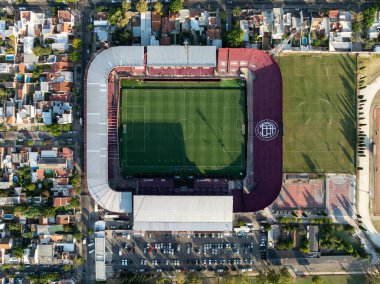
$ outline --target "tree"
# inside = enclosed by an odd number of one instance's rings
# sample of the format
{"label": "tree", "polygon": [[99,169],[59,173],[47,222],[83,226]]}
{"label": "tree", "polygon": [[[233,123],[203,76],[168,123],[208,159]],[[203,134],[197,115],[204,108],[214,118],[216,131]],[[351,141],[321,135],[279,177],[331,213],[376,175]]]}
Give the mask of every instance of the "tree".
{"label": "tree", "polygon": [[271,283],[275,284],[279,283],[280,279],[281,279],[281,275],[275,272],[277,271],[269,269],[268,273],[267,274],[267,280]]}
{"label": "tree", "polygon": [[183,5],[181,1],[182,0],[172,0],[170,4],[169,5],[169,10],[174,13],[178,13],[179,11],[179,10],[183,9]]}
{"label": "tree", "polygon": [[78,231],[79,232],[75,232],[73,235],[73,236],[77,241],[81,241],[83,237],[83,234],[82,233]]}
{"label": "tree", "polygon": [[306,236],[305,235],[302,239],[300,250],[300,251],[304,253],[308,253],[310,250],[310,241],[308,240]]}
{"label": "tree", "polygon": [[50,206],[44,205],[46,206],[42,207],[41,213],[43,217],[54,217],[56,213],[56,208],[52,206]]}
{"label": "tree", "polygon": [[163,10],[163,6],[161,2],[157,1],[154,6],[154,11],[156,14],[163,15],[162,8]]}
{"label": "tree", "polygon": [[12,253],[13,253],[15,257],[20,258],[22,258],[24,254],[24,249],[21,247],[13,247],[12,249]]}
{"label": "tree", "polygon": [[291,281],[292,279],[292,277],[290,273],[286,267],[282,267],[280,270],[280,275],[283,282],[287,283]]}
{"label": "tree", "polygon": [[111,25],[115,25],[120,28],[124,28],[129,22],[130,15],[129,17],[130,2],[125,4],[122,4],[122,7],[111,9],[108,16],[108,21],[109,21]]}
{"label": "tree", "polygon": [[43,56],[50,55],[52,52],[52,50],[50,46],[42,47],[44,46],[38,45],[36,46],[32,49],[33,53],[37,56]]}
{"label": "tree", "polygon": [[352,21],[352,30],[355,32],[360,32],[362,29],[362,23],[359,21],[355,19],[355,20]]}
{"label": "tree", "polygon": [[67,207],[70,209],[76,209],[80,207],[80,202],[79,198],[72,198],[70,202]]}
{"label": "tree", "polygon": [[239,23],[237,23],[230,31],[226,32],[226,42],[228,47],[241,47],[244,37],[244,32],[240,27]]}
{"label": "tree", "polygon": [[82,47],[82,40],[78,38],[74,38],[72,44],[74,49],[78,49]]}
{"label": "tree", "polygon": [[179,284],[185,284],[185,278],[183,273],[176,273],[176,283]]}
{"label": "tree", "polygon": [[83,265],[85,261],[84,260],[83,258],[79,257],[78,257],[74,259],[74,265],[77,266]]}
{"label": "tree", "polygon": [[224,284],[234,284],[235,282],[234,276],[232,275],[231,275],[230,271],[227,271],[221,279],[221,283]]}
{"label": "tree", "polygon": [[233,17],[237,18],[238,17],[240,16],[241,10],[239,7],[235,7],[232,12]]}
{"label": "tree", "polygon": [[131,3],[129,2],[124,1],[123,3],[122,1],[122,10],[124,13],[130,10],[131,8]]}
{"label": "tree", "polygon": [[78,63],[80,59],[80,53],[77,51],[72,52],[70,55],[69,53],[69,57],[70,61],[72,61],[74,63]]}
{"label": "tree", "polygon": [[44,274],[41,274],[40,277],[40,283],[45,284],[46,282],[46,284],[50,282],[51,281],[55,281],[59,280],[60,276],[61,275],[57,272],[48,272]]}
{"label": "tree", "polygon": [[136,10],[140,13],[146,12],[148,9],[148,5],[147,1],[143,0],[138,0],[138,1],[136,5]]}
{"label": "tree", "polygon": [[32,183],[28,185],[27,188],[28,191],[34,191],[36,189],[36,185],[33,183]]}
{"label": "tree", "polygon": [[322,278],[318,275],[314,275],[311,279],[312,283],[315,284],[322,284],[323,282]]}
{"label": "tree", "polygon": [[74,228],[72,224],[65,224],[64,226],[63,224],[64,232],[68,233],[72,233],[74,230]]}
{"label": "tree", "polygon": [[0,87],[0,98],[3,98],[7,96],[8,94],[7,90],[5,89],[7,88]]}
{"label": "tree", "polygon": [[74,174],[70,177],[70,182],[72,185],[76,194],[79,195],[81,192],[81,178],[80,174],[76,173]]}
{"label": "tree", "polygon": [[8,224],[8,229],[10,232],[12,236],[16,237],[21,236],[21,224],[19,223],[13,223],[13,222]]}
{"label": "tree", "polygon": [[234,282],[241,284],[249,284],[250,282],[248,276],[248,274],[246,273],[241,274],[237,275],[235,280],[237,280]]}
{"label": "tree", "polygon": [[66,264],[64,265],[63,266],[63,270],[67,272],[71,271],[72,267],[70,264]]}
{"label": "tree", "polygon": [[200,273],[195,272],[191,272],[187,275],[187,279],[186,283],[193,284],[202,284],[202,280],[199,274]]}
{"label": "tree", "polygon": [[159,273],[156,279],[156,284],[165,284],[165,279],[163,273],[161,273],[163,272]]}
{"label": "tree", "polygon": [[257,277],[256,278],[257,283],[259,284],[263,284],[267,283],[267,278],[265,274],[261,271],[259,271],[259,273]]}
{"label": "tree", "polygon": [[132,43],[132,34],[131,30],[119,30],[114,33],[114,39],[120,43],[118,44],[128,45]]}
{"label": "tree", "polygon": [[320,39],[317,38],[313,40],[314,47],[315,46],[317,47],[320,46],[321,42]]}
{"label": "tree", "polygon": [[43,197],[48,198],[50,197],[50,190],[48,189],[43,189],[41,193]]}
{"label": "tree", "polygon": [[371,7],[366,9],[362,12],[363,20],[362,22],[365,29],[369,29],[374,23],[375,19],[375,15],[377,11],[376,7]]}

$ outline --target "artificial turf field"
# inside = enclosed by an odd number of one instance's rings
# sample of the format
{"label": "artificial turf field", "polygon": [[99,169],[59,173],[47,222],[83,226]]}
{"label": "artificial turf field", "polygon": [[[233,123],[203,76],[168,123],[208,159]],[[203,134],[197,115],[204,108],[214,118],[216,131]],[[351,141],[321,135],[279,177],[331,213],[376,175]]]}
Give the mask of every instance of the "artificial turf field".
{"label": "artificial turf field", "polygon": [[143,82],[132,80],[124,80],[122,84],[122,90],[120,106],[120,125],[119,129],[121,169],[123,175],[169,174],[174,175],[190,174],[213,175],[229,175],[236,176],[245,171],[245,138],[242,134],[242,126],[245,122],[245,87],[240,86],[238,81],[233,80],[213,82],[177,82],[149,81]]}
{"label": "artificial turf field", "polygon": [[311,172],[354,173],[355,167],[356,125],[356,59],[355,55],[337,54],[314,54],[284,54],[276,58],[281,70],[283,82],[283,121],[284,129],[283,152],[283,172]]}

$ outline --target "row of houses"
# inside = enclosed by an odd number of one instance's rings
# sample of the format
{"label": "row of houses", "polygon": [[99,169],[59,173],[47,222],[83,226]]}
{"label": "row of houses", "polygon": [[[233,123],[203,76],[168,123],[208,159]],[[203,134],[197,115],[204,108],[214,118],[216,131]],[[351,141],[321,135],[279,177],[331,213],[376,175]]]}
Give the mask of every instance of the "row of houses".
{"label": "row of houses", "polygon": [[50,125],[54,123],[65,124],[73,123],[73,109],[71,100],[74,83],[74,74],[73,70],[74,64],[70,62],[68,54],[72,49],[71,45],[74,35],[74,28],[75,18],[68,10],[58,10],[56,15],[47,17],[44,13],[38,13],[31,11],[19,11],[14,16],[14,21],[0,20],[0,45],[4,46],[0,50],[0,76],[3,82],[2,89],[5,94],[0,105],[0,123],[25,128],[25,126]]}
{"label": "row of houses", "polygon": [[[192,45],[212,45],[218,47],[222,47],[221,32],[221,23],[219,10],[211,11],[207,11],[199,9],[183,9],[176,13],[171,12],[166,16],[162,16],[158,13],[151,12],[135,13],[131,13],[130,23],[128,27],[132,32],[132,45],[143,46],[153,46],[162,45],[166,46],[187,44]],[[108,12],[98,12],[94,17],[94,29],[97,39],[97,47],[101,48],[108,45],[109,35],[113,30],[108,21]]]}
{"label": "row of houses", "polygon": [[[48,206],[59,210],[49,216],[43,216],[41,212],[38,218],[28,216],[27,213],[17,211],[13,214],[5,213],[4,209],[0,209],[0,263],[5,264],[13,263],[57,265],[72,264],[75,257],[75,245],[73,235],[66,229],[75,225],[75,216],[73,210],[66,210],[76,196],[70,181],[73,169],[73,151],[68,148],[54,148],[46,149],[20,147],[14,147],[0,148],[1,175],[0,188],[1,193],[0,206],[36,206]],[[7,228],[9,221],[20,224],[24,231],[30,231],[31,243],[24,249],[22,260],[13,253],[14,244],[21,242],[18,238],[12,235]],[[20,179],[24,177],[20,170],[26,168],[31,169],[26,178],[31,178],[26,183],[36,185],[32,187],[24,185]],[[32,190],[32,197],[29,191]]]}
{"label": "row of houses", "polygon": [[252,47],[261,47],[256,43],[260,42],[263,49],[269,49],[273,46],[280,43],[290,35],[295,32],[294,38],[287,48],[289,49],[306,51],[311,50],[311,46],[319,46],[321,40],[328,41],[328,49],[331,51],[351,51],[352,17],[351,12],[340,10],[330,10],[327,16],[314,15],[305,13],[301,10],[295,10],[291,12],[285,12],[283,8],[274,8],[271,10],[267,10],[257,13],[253,10],[243,10],[240,16],[240,26],[244,33],[244,42],[248,44],[255,43]]}

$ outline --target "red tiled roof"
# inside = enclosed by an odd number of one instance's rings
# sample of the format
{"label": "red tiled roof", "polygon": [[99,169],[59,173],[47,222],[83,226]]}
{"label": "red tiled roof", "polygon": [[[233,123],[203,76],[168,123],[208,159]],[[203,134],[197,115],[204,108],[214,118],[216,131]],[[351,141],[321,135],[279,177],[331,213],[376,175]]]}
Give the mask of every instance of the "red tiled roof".
{"label": "red tiled roof", "polygon": [[62,157],[63,157],[67,159],[72,159],[72,150],[70,148],[66,148],[66,147],[62,149]]}
{"label": "red tiled roof", "polygon": [[170,37],[166,36],[162,36],[160,40],[160,45],[162,45],[166,46],[170,45]]}
{"label": "red tiled roof", "polygon": [[68,71],[73,65],[72,63],[66,62],[56,62],[52,64],[50,69],[46,71],[53,72],[64,71]]}
{"label": "red tiled roof", "polygon": [[69,174],[69,170],[57,170],[55,171],[57,176],[60,177],[68,177]]}
{"label": "red tiled roof", "polygon": [[19,66],[19,72],[21,73],[25,73],[25,71],[26,65],[24,63],[20,63]]}
{"label": "red tiled roof", "polygon": [[221,39],[221,33],[220,29],[210,29],[207,31],[207,35],[210,40],[219,39]]}
{"label": "red tiled roof", "polygon": [[217,23],[216,17],[209,17],[209,25],[216,25]]}
{"label": "red tiled roof", "polygon": [[69,98],[69,94],[65,93],[67,94],[53,94],[50,96],[49,97],[49,101],[55,101],[68,102]]}
{"label": "red tiled roof", "polygon": [[51,235],[50,238],[52,242],[58,242],[63,240],[63,235],[55,234],[53,235]]}
{"label": "red tiled roof", "polygon": [[62,20],[64,21],[62,22],[71,22],[71,15],[70,11],[64,10],[59,10],[58,13],[58,18]]}
{"label": "red tiled roof", "polygon": [[72,83],[68,82],[61,82],[59,83],[51,83],[50,86],[53,91],[58,92],[70,92],[72,87]]}
{"label": "red tiled roof", "polygon": [[37,176],[39,180],[43,180],[45,178],[44,173],[45,172],[44,169],[38,169],[37,172]]}
{"label": "red tiled roof", "polygon": [[153,21],[152,19],[152,31],[159,31],[161,27],[161,16],[160,19],[157,21]]}
{"label": "red tiled roof", "polygon": [[67,185],[68,183],[68,178],[57,178],[57,184],[60,185]]}
{"label": "red tiled roof", "polygon": [[55,197],[53,202],[53,206],[57,208],[58,207],[62,207],[68,205],[71,200],[71,198],[69,197]]}
{"label": "red tiled roof", "polygon": [[96,20],[107,20],[108,18],[108,13],[106,12],[98,12],[95,17]]}
{"label": "red tiled roof", "polygon": [[15,123],[15,118],[12,116],[6,118],[6,123],[9,124]]}
{"label": "red tiled roof", "polygon": [[339,15],[339,11],[337,10],[330,10],[329,13],[329,18],[337,18]]}
{"label": "red tiled roof", "polygon": [[57,215],[56,219],[56,223],[59,225],[63,225],[71,223],[70,222],[70,215]]}

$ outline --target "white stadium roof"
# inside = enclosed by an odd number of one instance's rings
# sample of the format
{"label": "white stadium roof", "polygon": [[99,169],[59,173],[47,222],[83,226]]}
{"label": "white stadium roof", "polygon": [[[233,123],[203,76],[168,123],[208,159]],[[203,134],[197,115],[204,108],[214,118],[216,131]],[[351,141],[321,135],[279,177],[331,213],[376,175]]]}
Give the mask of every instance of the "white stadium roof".
{"label": "white stadium roof", "polygon": [[131,46],[127,47],[115,47],[105,50],[97,55],[91,63],[88,69],[86,90],[87,94],[86,107],[86,152],[87,182],[89,191],[95,202],[105,209],[116,213],[132,212],[132,194],[129,192],[119,192],[115,191],[109,187],[108,178],[108,148],[107,113],[108,75],[113,68],[119,66],[144,66],[144,47],[136,46]]}
{"label": "white stadium roof", "polygon": [[147,67],[164,66],[173,66],[196,67],[203,67],[201,66],[209,67],[216,67],[216,46],[147,46]]}
{"label": "white stadium roof", "polygon": [[232,196],[161,196],[135,195],[133,198],[134,230],[139,231],[232,231],[233,209],[233,200]]}

